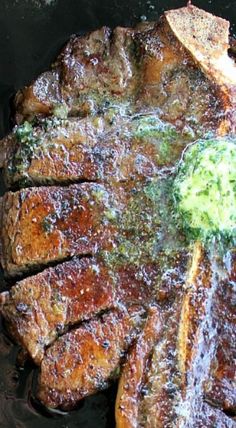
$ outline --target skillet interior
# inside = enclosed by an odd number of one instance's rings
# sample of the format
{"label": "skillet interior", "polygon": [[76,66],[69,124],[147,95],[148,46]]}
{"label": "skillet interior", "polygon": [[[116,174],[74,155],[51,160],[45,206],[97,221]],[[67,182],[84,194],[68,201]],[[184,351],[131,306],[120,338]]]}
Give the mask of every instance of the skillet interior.
{"label": "skillet interior", "polygon": [[[72,0],[1,0],[0,7],[0,137],[4,136],[11,126],[10,113],[10,106],[12,97],[16,90],[28,83],[42,71],[47,69],[69,36],[74,33],[81,33],[107,25],[114,27],[118,25],[127,26],[146,18],[155,21],[164,9],[176,8],[185,5],[187,1],[177,0],[138,0]],[[15,366],[18,349],[5,336],[1,325],[0,338],[0,428],[76,428],[112,428],[114,424],[113,409],[116,391],[115,385],[107,393],[100,393],[83,401],[79,409],[64,416],[46,413],[30,400],[33,371],[33,367],[29,365],[25,371],[18,371]],[[230,20],[232,24],[232,33],[236,33],[236,1],[221,2],[223,0],[193,1],[198,6]],[[0,192],[4,193],[4,189],[0,179]],[[1,291],[6,286],[2,279],[1,284]]]}

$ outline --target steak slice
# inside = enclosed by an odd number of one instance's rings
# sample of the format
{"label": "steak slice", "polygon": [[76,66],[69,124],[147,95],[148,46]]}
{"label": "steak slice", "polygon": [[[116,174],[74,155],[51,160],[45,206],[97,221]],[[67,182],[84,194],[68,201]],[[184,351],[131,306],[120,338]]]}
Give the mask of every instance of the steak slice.
{"label": "steak slice", "polygon": [[[44,73],[30,86],[19,93],[16,98],[17,115],[18,123],[36,116],[54,115],[60,105],[71,115],[88,115],[104,111],[107,105],[122,104],[132,111],[139,111],[145,106],[149,108],[157,108],[164,119],[170,122],[178,122],[188,126],[202,125],[206,131],[219,127],[222,135],[230,129],[232,110],[234,106],[234,97],[235,79],[231,82],[229,87],[227,73],[222,72],[222,61],[214,61],[214,72],[208,73],[211,66],[208,58],[220,58],[220,53],[234,71],[233,60],[226,56],[228,44],[228,23],[193,6],[189,6],[181,9],[167,12],[158,24],[149,25],[135,29],[118,28],[113,31],[105,27],[82,37],[73,37],[59,56],[51,72]],[[214,43],[209,43],[209,28],[219,28],[214,34]],[[188,25],[188,31],[181,31],[181,21],[185,29]],[[202,29],[200,38],[198,28]],[[207,44],[210,48],[206,49]]]}
{"label": "steak slice", "polygon": [[119,386],[116,407],[117,427],[186,427],[234,427],[236,423],[219,410],[223,410],[234,415],[236,390],[235,377],[236,370],[235,359],[235,288],[233,284],[235,273],[234,255],[232,255],[232,271],[221,273],[215,270],[215,261],[207,258],[200,248],[196,246],[188,276],[186,280],[185,292],[181,289],[175,293],[174,300],[171,305],[159,302],[159,318],[155,325],[150,324],[152,331],[147,323],[148,338],[150,346],[146,345],[146,350],[142,345],[142,335],[138,340],[133,352],[124,367]]}
{"label": "steak slice", "polygon": [[105,315],[100,319],[95,319],[66,334],[55,342],[47,351],[41,365],[41,371],[39,379],[38,396],[44,405],[52,408],[57,407],[64,409],[73,408],[80,399],[107,387],[109,381],[117,376],[122,358],[139,331],[142,323],[140,316],[144,311],[137,308],[130,308],[129,313],[123,309],[117,310]]}
{"label": "steak slice", "polygon": [[123,205],[119,199],[120,189],[114,189],[110,190],[102,185],[89,183],[78,185],[73,185],[69,187],[46,187],[25,189],[15,193],[8,192],[3,198],[2,229],[2,256],[1,260],[3,268],[8,275],[19,274],[32,268],[45,265],[51,262],[62,261],[69,257],[81,254],[95,253],[98,249],[112,247],[115,237],[114,217],[117,212],[122,211]]}
{"label": "steak slice", "polygon": [[[103,317],[102,322],[98,321],[91,321],[83,327],[74,330],[58,339],[46,352],[41,365],[41,375],[39,381],[39,397],[46,406],[53,407],[71,408],[76,405],[77,401],[87,395],[98,389],[103,389],[106,373],[104,376],[104,364],[107,371],[107,365],[109,362],[109,374],[110,372],[110,364],[115,362],[116,367],[112,366],[112,370],[118,367],[117,354],[119,357],[119,363],[121,354],[120,334],[123,342],[124,338],[123,334],[127,334],[125,328],[132,329],[140,324],[139,313],[144,313],[143,307],[148,306],[153,299],[149,300],[146,296],[144,291],[138,306],[138,315],[136,307],[133,304],[136,297],[134,290],[134,298],[133,303],[128,295],[128,312],[122,304],[122,309],[118,309],[118,313],[122,312],[122,318],[120,321],[120,316],[114,322],[114,318],[111,314]],[[175,267],[163,277],[162,283],[153,282],[154,292],[154,296],[157,292],[160,300],[165,300],[164,296],[171,284],[174,278],[176,279],[176,289],[181,290],[181,284],[184,280],[185,272],[188,261],[188,255],[183,253],[181,257],[177,257]],[[155,330],[154,320],[157,321],[161,315],[155,306],[150,310],[151,322],[151,326],[147,327],[149,331],[152,326]],[[112,346],[109,349],[112,354],[107,353],[106,346],[102,345],[105,336]],[[170,309],[166,314],[166,322],[172,313]],[[167,304],[169,308],[172,308],[172,296]],[[94,363],[93,352],[99,353]],[[112,318],[112,329],[110,326],[110,315]],[[90,361],[87,355],[89,347],[90,357]],[[175,292],[170,289],[170,296]],[[117,285],[119,296],[119,281]],[[92,337],[87,333],[92,331]],[[122,322],[124,316],[125,327]],[[113,361],[114,351],[116,357]],[[179,312],[181,312],[181,306],[179,306]],[[101,372],[103,377],[103,382],[101,379]],[[151,347],[147,343],[146,347]],[[128,338],[130,344],[130,335]]]}
{"label": "steak slice", "polygon": [[[2,141],[2,147],[6,157],[3,162],[5,181],[8,187],[19,185],[25,187],[33,184],[58,183],[67,183],[82,180],[105,182],[118,181],[141,180],[155,176],[160,168],[172,166],[180,156],[187,143],[195,138],[194,133],[181,132],[172,125],[163,122],[154,114],[145,114],[128,118],[120,117],[111,120],[115,123],[111,124],[103,117],[63,120],[47,120],[39,126],[33,128],[28,122],[16,129],[11,136],[6,137],[6,141]],[[112,115],[116,115],[115,111]]]}
{"label": "steak slice", "polygon": [[181,316],[181,309],[184,296],[184,287],[194,268],[195,258],[191,264],[187,252],[179,252],[168,268],[164,265],[162,269],[162,274],[156,286],[155,301],[157,305],[150,309],[143,331],[130,353],[121,373],[116,403],[116,423],[118,428],[149,426],[167,427],[172,417],[172,396],[174,387],[171,382],[179,379],[179,373],[175,349],[178,338],[178,328]]}
{"label": "steak slice", "polygon": [[138,267],[123,265],[111,270],[102,258],[84,257],[80,259],[76,258],[72,260],[47,269],[40,273],[17,282],[9,292],[4,292],[0,295],[1,311],[11,335],[27,352],[38,366],[44,356],[45,348],[55,341],[58,336],[66,332],[68,328],[84,320],[90,319],[102,311],[107,310],[120,304],[128,306],[138,304],[147,307],[154,297],[158,267],[149,265]]}
{"label": "steak slice", "polygon": [[165,173],[146,183],[140,182],[128,182],[125,186],[119,183],[112,186],[90,183],[78,184],[67,187],[45,187],[24,189],[15,193],[8,192],[3,199],[1,241],[2,246],[1,263],[6,275],[16,275],[52,263],[59,262],[76,255],[102,253],[112,271],[114,266],[131,265],[135,267],[149,264],[154,267],[162,253],[172,251],[177,252],[187,244],[180,225],[177,225],[173,214],[173,203],[172,196],[173,176]]}
{"label": "steak slice", "polygon": [[13,286],[9,292],[6,292],[1,295],[2,303],[1,313],[7,323],[7,327],[13,338],[26,349],[28,353],[36,364],[40,364],[44,354],[45,347],[49,345],[56,339],[58,335],[64,333],[69,326],[93,317],[101,311],[109,309],[116,304],[115,293],[115,284],[114,279],[103,262],[93,258],[88,258],[76,259],[76,258],[52,268],[47,269],[36,275],[25,279],[17,283]]}
{"label": "steak slice", "polygon": [[153,351],[153,348],[158,339],[162,325],[161,312],[158,307],[154,306],[149,309],[148,316],[143,330],[127,357],[127,361],[122,369],[122,373],[119,381],[119,385],[116,400],[116,424],[117,428],[122,428],[137,427],[140,401],[140,395],[142,391],[145,375],[149,365],[149,361]]}
{"label": "steak slice", "polygon": [[[180,405],[186,409],[186,414],[192,413],[192,409],[202,400],[231,414],[236,414],[236,344],[235,340],[236,328],[236,317],[235,300],[236,296],[235,283],[235,252],[230,252],[226,263],[221,258],[209,259],[209,265],[205,280],[199,281],[198,277],[194,285],[185,298],[182,311],[182,321],[179,335],[180,350],[180,358],[185,362],[181,369],[185,383],[183,398],[185,403]],[[185,347],[182,346],[185,339]]]}

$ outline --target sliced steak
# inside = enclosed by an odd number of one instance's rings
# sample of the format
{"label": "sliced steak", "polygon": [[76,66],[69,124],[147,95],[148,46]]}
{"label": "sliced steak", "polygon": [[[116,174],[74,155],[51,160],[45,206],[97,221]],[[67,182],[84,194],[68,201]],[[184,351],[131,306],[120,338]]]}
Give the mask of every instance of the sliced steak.
{"label": "sliced steak", "polygon": [[84,320],[90,319],[102,311],[116,307],[120,304],[128,306],[138,304],[146,308],[153,299],[155,293],[157,273],[157,267],[151,265],[136,267],[123,265],[111,270],[101,258],[90,258],[84,257],[80,259],[76,258],[72,260],[47,269],[40,273],[17,282],[9,292],[4,292],[0,295],[1,311],[11,336],[24,348],[36,364],[40,364],[45,352],[45,348],[55,341],[58,336],[66,332],[68,328]]}
{"label": "sliced steak", "polygon": [[62,261],[69,257],[81,254],[95,253],[98,249],[112,247],[115,238],[114,213],[122,212],[123,206],[119,199],[120,190],[110,190],[101,185],[89,183],[67,187],[50,187],[32,188],[14,193],[8,192],[3,198],[2,231],[2,265],[5,271],[9,275],[19,274],[31,268],[42,266],[51,262]]}
{"label": "sliced steak", "polygon": [[[187,143],[205,135],[223,135],[235,132],[235,111],[236,65],[228,55],[228,23],[190,5],[176,11],[168,11],[157,23],[140,26],[135,29],[118,28],[113,31],[105,27],[82,37],[73,37],[59,56],[51,71],[44,73],[30,86],[17,93],[16,102],[18,126],[2,143],[0,159],[4,165],[6,182],[9,187],[61,183],[61,187],[35,187],[5,194],[1,203],[1,263],[6,275],[16,275],[59,262],[63,263],[17,283],[10,292],[1,295],[1,309],[11,332],[40,366],[38,396],[45,406],[71,409],[82,398],[104,388],[117,376],[125,355],[133,343],[130,357],[124,367],[119,388],[116,411],[117,425],[121,427],[172,428],[235,427],[235,421],[228,416],[236,413],[235,358],[235,255],[231,254],[227,260],[207,254],[199,243],[195,244],[192,262],[188,264],[191,248],[173,211],[173,181],[176,165]],[[100,182],[66,185],[81,180]],[[84,259],[65,260],[87,254]],[[109,309],[109,313],[99,317],[100,312]]]}
{"label": "sliced steak", "polygon": [[115,282],[104,263],[94,258],[82,258],[81,260],[75,259],[52,268],[47,269],[36,275],[25,279],[19,282],[8,292],[1,294],[2,304],[1,312],[7,323],[7,327],[13,337],[24,347],[35,362],[39,364],[43,357],[45,346],[49,345],[57,338],[58,334],[62,334],[69,326],[92,317],[101,311],[109,309],[116,304]]}
{"label": "sliced steak", "polygon": [[145,376],[149,366],[149,362],[153,352],[153,348],[158,339],[162,325],[161,312],[158,307],[154,306],[149,308],[149,313],[143,330],[132,349],[122,370],[122,374],[119,383],[118,391],[116,399],[116,424],[117,428],[134,428],[138,427],[138,418],[140,401],[140,397],[145,380]]}
{"label": "sliced steak", "polygon": [[[228,278],[221,279],[214,292],[211,307],[208,308],[209,312],[209,321],[205,323],[202,329],[202,334],[205,339],[204,347],[208,349],[211,353],[212,358],[208,366],[208,372],[203,383],[203,387],[204,399],[213,405],[223,409],[230,414],[236,414],[236,281],[236,258],[234,253],[233,257],[232,270]],[[215,281],[219,280],[216,276]],[[202,363],[204,366],[204,358]]]}
{"label": "sliced steak", "polygon": [[137,115],[129,118],[116,116],[117,112],[108,112],[110,124],[107,119],[102,117],[64,120],[47,120],[39,126],[33,127],[27,122],[18,128],[2,142],[2,146],[5,158],[3,162],[5,180],[7,187],[35,185],[49,183],[67,183],[82,180],[105,182],[140,180],[154,177],[160,168],[173,166],[187,144],[197,136],[192,132],[181,131],[172,125],[163,122],[154,114]]}
{"label": "sliced steak", "polygon": [[[236,348],[235,344],[236,322],[236,313],[235,300],[236,296],[235,281],[235,254],[231,252],[228,256],[228,263],[226,264],[219,259],[209,259],[209,266],[205,279],[195,282],[194,286],[190,289],[183,305],[182,314],[182,331],[179,335],[180,339],[180,355],[185,362],[181,369],[185,386],[183,390],[183,402],[179,404],[180,415],[183,409],[182,417],[188,427],[188,415],[193,413],[193,409],[199,405],[199,400],[206,402],[230,414],[236,414]],[[183,338],[187,352],[183,352]]]}
{"label": "sliced steak", "polygon": [[48,407],[59,407],[66,409],[74,407],[80,399],[97,391],[106,388],[111,379],[117,377],[122,359],[140,329],[142,322],[140,315],[144,311],[131,308],[129,313],[124,309],[113,311],[99,319],[95,319],[66,334],[55,342],[48,350],[41,364],[41,372],[39,380],[38,397]]}
{"label": "sliced steak", "polygon": [[45,187],[24,189],[15,193],[9,192],[3,197],[2,224],[1,238],[2,244],[1,262],[6,275],[16,275],[52,263],[63,261],[67,258],[77,255],[103,253],[111,270],[116,266],[129,264],[135,267],[150,264],[154,266],[162,253],[169,252],[177,252],[187,244],[180,225],[176,226],[172,210],[172,191],[173,179],[172,175],[161,174],[161,176],[145,183],[141,182],[129,182],[125,185],[117,183],[112,186],[90,183],[78,184],[67,187]]}

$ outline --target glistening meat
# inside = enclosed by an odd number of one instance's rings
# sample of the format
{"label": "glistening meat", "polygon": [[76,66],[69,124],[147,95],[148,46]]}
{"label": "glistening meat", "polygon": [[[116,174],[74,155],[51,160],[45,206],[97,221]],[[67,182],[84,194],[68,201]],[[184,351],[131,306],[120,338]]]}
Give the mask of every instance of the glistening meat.
{"label": "glistening meat", "polygon": [[[10,334],[40,369],[38,379],[37,396],[45,406],[70,410],[84,397],[108,387],[112,380],[119,379],[116,407],[117,428],[236,427],[236,382],[235,242],[229,232],[223,246],[219,248],[216,234],[209,245],[209,231],[215,224],[210,215],[210,188],[215,182],[214,171],[207,172],[205,158],[222,163],[227,178],[227,162],[222,161],[221,152],[228,153],[225,142],[231,147],[233,160],[235,140],[236,64],[228,55],[229,22],[189,5],[181,9],[166,11],[157,23],[143,23],[134,28],[103,28],[84,36],[71,38],[49,71],[42,74],[29,86],[18,92],[15,101],[17,126],[1,143],[0,156],[7,191],[1,201],[1,263],[6,277],[15,278],[16,284],[0,296],[1,311]],[[195,165],[190,177],[197,190],[188,187],[185,182],[177,183],[179,167],[196,140],[200,140],[196,154],[201,159],[208,188],[202,190],[195,178],[199,165]],[[187,196],[202,197],[207,213],[202,208],[199,225],[207,224],[204,240],[191,216],[191,210],[175,191],[178,186]],[[234,200],[234,190],[224,193],[218,179],[217,191],[222,196],[213,214],[220,219],[223,196],[228,198],[228,212]],[[232,225],[234,217],[225,222],[229,229]],[[231,169],[229,183],[236,182]],[[184,165],[180,170],[187,174],[189,166]],[[187,213],[183,221],[180,213],[185,209]],[[189,229],[196,231],[190,239]]]}

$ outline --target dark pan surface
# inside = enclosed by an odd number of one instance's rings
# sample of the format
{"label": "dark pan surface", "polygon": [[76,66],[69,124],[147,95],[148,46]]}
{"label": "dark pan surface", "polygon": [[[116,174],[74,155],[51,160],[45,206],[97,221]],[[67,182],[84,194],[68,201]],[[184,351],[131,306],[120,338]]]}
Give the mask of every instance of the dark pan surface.
{"label": "dark pan surface", "polygon": [[[70,0],[0,0],[0,138],[6,134],[12,125],[11,118],[11,101],[16,90],[28,83],[41,72],[47,69],[63,45],[73,33],[81,33],[107,25],[113,27],[119,25],[124,26],[131,25],[143,19],[156,20],[164,9],[176,8],[185,5],[187,1],[177,0]],[[48,413],[33,400],[33,366],[28,365],[24,370],[18,370],[16,366],[16,359],[18,350],[5,335],[0,323],[0,428],[114,428],[114,418],[113,413],[116,390],[115,385],[105,393],[100,393],[83,401],[78,409],[66,415]],[[236,34],[236,0],[231,1],[213,0],[201,0],[192,2],[196,5],[230,20],[232,24],[232,34]],[[2,290],[8,286],[1,280],[0,288]],[[0,193],[5,190],[0,186]]]}

